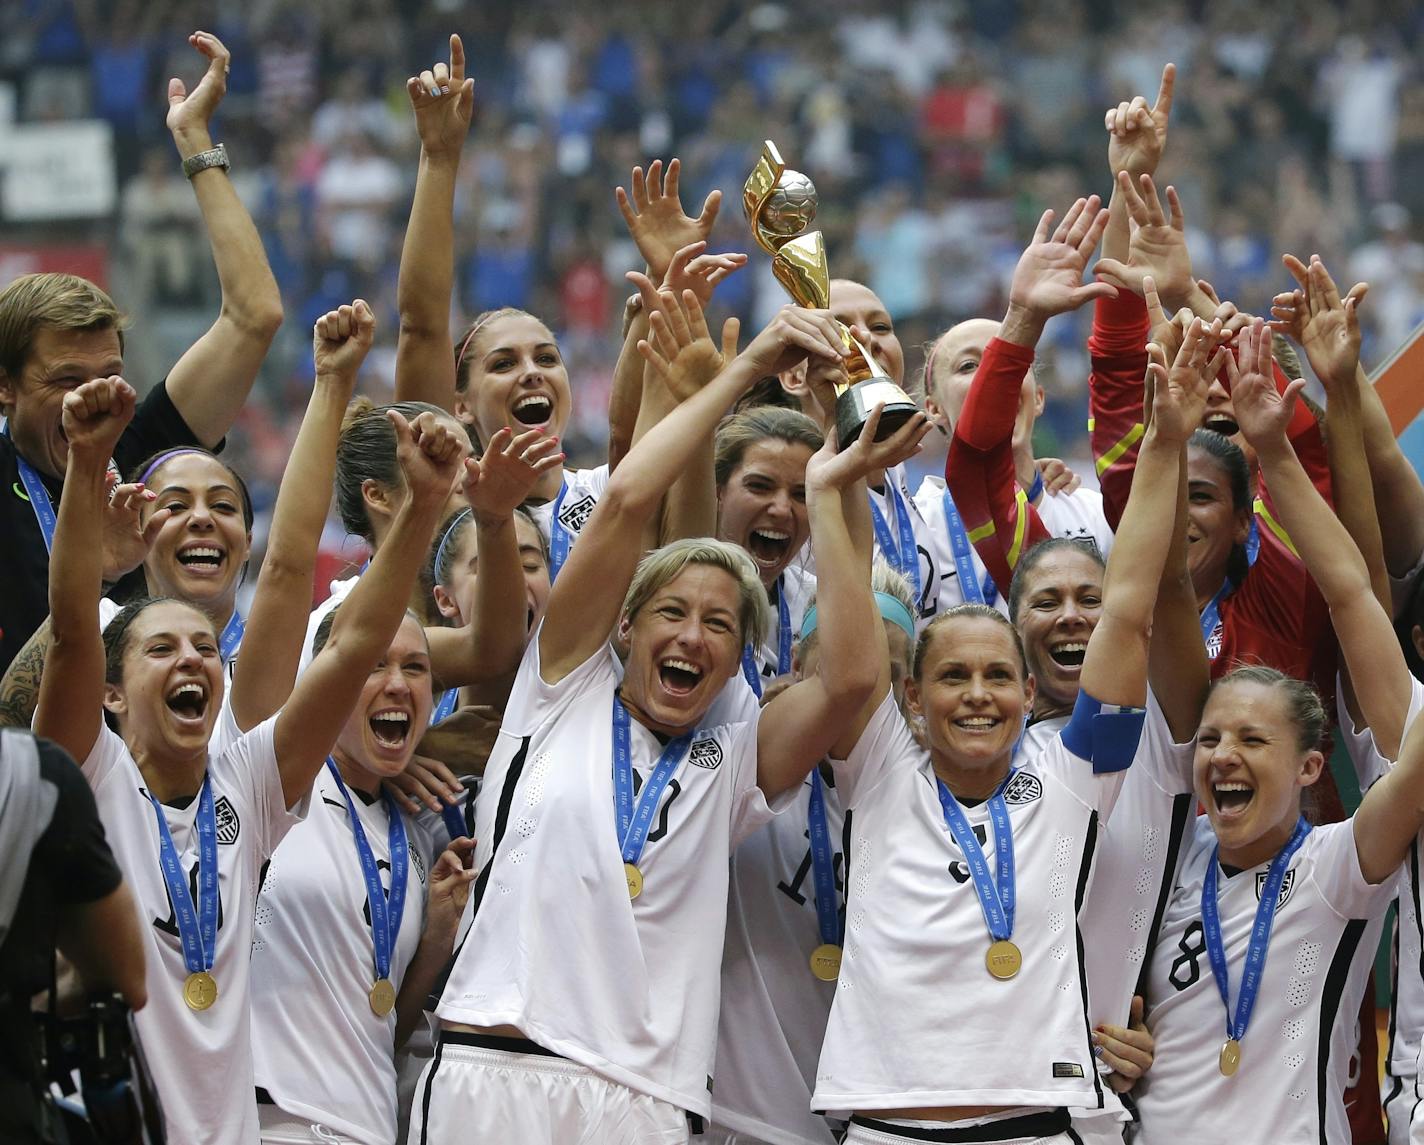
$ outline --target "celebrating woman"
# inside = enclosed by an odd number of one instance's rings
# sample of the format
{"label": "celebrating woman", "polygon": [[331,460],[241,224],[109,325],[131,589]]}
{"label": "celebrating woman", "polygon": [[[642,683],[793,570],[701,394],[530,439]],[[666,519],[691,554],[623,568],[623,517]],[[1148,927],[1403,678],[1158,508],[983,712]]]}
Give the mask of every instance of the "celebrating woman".
{"label": "celebrating woman", "polygon": [[[666,291],[650,322],[659,349],[645,352],[663,368],[712,378],[640,440],[620,465],[560,580],[519,674],[477,809],[478,867],[471,920],[440,1002],[441,1040],[417,1094],[413,1131],[422,1143],[473,1133],[528,1145],[585,1138],[639,1145],[686,1140],[688,1116],[708,1115],[729,856],[733,843],[782,805],[868,697],[873,681],[859,652],[879,628],[868,592],[869,537],[860,556],[851,545],[840,494],[870,467],[907,454],[926,427],[911,423],[886,444],[818,453],[807,477],[813,540],[828,571],[820,584],[822,668],[777,697],[756,721],[754,704],[717,702],[728,686],[750,695],[738,679],[742,648],[760,623],[766,594],[752,560],[733,546],[710,540],[678,542],[639,560],[641,532],[666,489],[725,408],[758,378],[805,354],[842,355],[829,316],[787,307],[743,354],[723,367],[690,290],[679,301]],[[607,639],[615,627],[627,655],[621,680]],[[728,357],[735,339],[735,324],[723,333]]]}
{"label": "celebrating woman", "polygon": [[278,714],[218,753],[208,749],[224,688],[218,632],[208,615],[181,601],[147,600],[128,605],[101,634],[98,621],[100,554],[91,541],[102,519],[106,467],[114,441],[134,412],[134,391],[119,377],[86,382],[64,398],[64,428],[70,444],[70,467],[56,529],[51,581],[53,644],[42,681],[36,728],[81,760],[114,847],[147,920],[149,1004],[136,1019],[172,1138],[197,1142],[253,1141],[257,1134],[249,1038],[248,989],[253,913],[259,870],[288,829],[305,813],[310,788],[381,653],[388,647],[462,453],[457,439],[431,419],[393,422],[410,496],[392,526],[394,543],[363,578],[326,647]]}
{"label": "celebrating woman", "polygon": [[[1016,633],[1000,613],[981,605],[964,605],[943,614],[921,633],[906,690],[908,707],[923,723],[922,748],[889,693],[884,660],[879,706],[834,769],[842,797],[855,820],[845,956],[818,1072],[814,1108],[854,1113],[848,1141],[885,1143],[924,1140],[1070,1140],[1068,1108],[1100,1105],[1078,921],[1091,875],[1099,819],[1111,812],[1137,747],[1145,703],[1149,621],[1169,545],[1181,444],[1200,411],[1208,371],[1220,364],[1206,329],[1195,325],[1170,371],[1159,370],[1152,427],[1142,454],[1151,474],[1139,482],[1117,538],[1107,576],[1102,616],[1088,642],[1074,715],[1054,740],[1034,757],[1015,760],[1014,750],[1036,692]],[[1073,245],[1097,222],[1079,210]],[[946,1055],[945,1030],[952,1030],[963,1053]]]}

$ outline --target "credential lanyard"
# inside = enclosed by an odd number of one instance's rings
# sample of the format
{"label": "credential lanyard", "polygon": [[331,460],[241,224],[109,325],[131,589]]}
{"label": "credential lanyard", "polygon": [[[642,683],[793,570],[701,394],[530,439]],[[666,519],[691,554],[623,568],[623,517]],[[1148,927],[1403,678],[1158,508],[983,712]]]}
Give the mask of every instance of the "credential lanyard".
{"label": "credential lanyard", "polygon": [[19,474],[27,498],[30,502],[46,546],[47,552],[52,550],[53,538],[57,522],[57,515],[49,494],[38,472],[22,457],[16,451],[15,458]]}
{"label": "credential lanyard", "polygon": [[885,478],[885,498],[896,521],[898,542],[874,497],[867,491],[877,546],[899,573],[912,583],[914,599],[918,600],[921,593],[921,581],[918,549],[908,509],[891,472],[887,471]]}
{"label": "credential lanyard", "polygon": [[993,605],[997,598],[997,589],[987,570],[981,586],[975,575],[972,557],[972,545],[950,492],[947,488],[943,493],[942,501],[961,593],[965,602]]}
{"label": "credential lanyard", "polygon": [[1017,772],[1013,769],[988,801],[988,808],[993,827],[998,883],[991,877],[984,852],[960,804],[943,782],[936,778],[936,784],[946,824],[965,857],[990,935],[996,942],[1011,938],[1014,927],[1016,897],[1014,854],[1012,832],[1003,791]]}
{"label": "credential lanyard", "polygon": [[843,938],[838,895],[835,880],[834,859],[828,824],[823,784],[818,767],[811,771],[811,790],[808,813],[808,830],[812,860],[815,895],[815,906],[821,943],[841,946]]}
{"label": "credential lanyard", "polygon": [[229,662],[240,647],[245,631],[245,623],[239,612],[234,610],[223,630],[220,637],[220,651],[221,661],[225,664]]}
{"label": "credential lanyard", "polygon": [[645,846],[662,793],[681,764],[692,738],[691,734],[675,738],[666,745],[634,804],[631,748],[630,715],[615,693],[612,704],[613,752],[613,778],[618,831],[623,861],[636,866]]}
{"label": "credential lanyard", "polygon": [[1214,978],[1226,1009],[1228,1038],[1238,1042],[1245,1037],[1260,985],[1281,887],[1291,860],[1312,828],[1303,816],[1298,822],[1289,841],[1271,862],[1260,896],[1251,933],[1236,1007],[1233,1015],[1230,1003],[1228,970],[1221,932],[1217,896],[1219,861],[1219,845],[1213,848],[1202,888],[1202,921],[1207,950]]}
{"label": "credential lanyard", "polygon": [[565,526],[561,523],[560,514],[568,489],[567,477],[562,480],[560,490],[553,503],[550,521],[550,544],[549,573],[550,585],[554,583],[569,554],[571,543],[571,537]]}
{"label": "credential lanyard", "polygon": [[388,814],[391,879],[389,903],[382,887],[377,863],[349,792],[333,759],[328,757],[327,766],[345,800],[356,849],[363,872],[371,922],[376,978],[390,980],[392,953],[398,937],[404,909],[409,860],[408,842],[403,818],[390,793],[383,788],[382,797]]}
{"label": "credential lanyard", "polygon": [[195,822],[199,851],[198,904],[195,908],[187,877],[181,863],[161,805],[151,792],[145,792],[154,809],[158,824],[160,865],[172,906],[187,970],[190,974],[211,971],[214,964],[219,902],[215,808],[209,776],[205,775],[199,796]]}
{"label": "credential lanyard", "polygon": [[[786,597],[784,573],[777,581],[778,637],[777,674],[784,675],[791,670],[792,635],[789,608]],[[759,646],[749,644],[744,648],[742,660],[743,675],[758,698],[763,694]]]}

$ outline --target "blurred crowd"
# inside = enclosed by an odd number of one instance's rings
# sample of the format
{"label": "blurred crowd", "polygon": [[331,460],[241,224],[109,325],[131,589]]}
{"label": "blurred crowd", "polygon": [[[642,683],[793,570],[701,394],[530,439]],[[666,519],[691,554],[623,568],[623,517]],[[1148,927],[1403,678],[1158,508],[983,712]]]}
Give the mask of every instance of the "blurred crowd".
{"label": "blurred crowd", "polygon": [[[661,155],[682,157],[686,203],[719,186],[728,194],[713,247],[752,250],[737,195],[765,137],[817,182],[832,274],[866,280],[887,303],[908,348],[967,316],[1001,314],[1007,278],[1040,210],[1110,186],[1101,108],[1156,87],[1163,61],[1176,60],[1180,74],[1171,158],[1158,183],[1175,183],[1186,211],[1194,265],[1225,296],[1263,312],[1286,281],[1277,252],[1318,253],[1350,279],[1371,279],[1364,359],[1372,367],[1399,347],[1424,311],[1424,90],[1418,66],[1424,7],[1404,0],[1253,4],[1240,0],[995,0],[786,0],[782,2],[470,4],[454,0],[3,0],[0,79],[12,82],[21,121],[102,117],[115,129],[120,206],[95,236],[111,244],[110,286],[135,319],[132,359],[159,376],[166,329],[179,349],[209,320],[218,293],[195,204],[163,126],[163,80],[194,71],[180,28],[209,27],[233,50],[228,95],[214,133],[232,153],[232,176],[258,224],[284,297],[287,322],[246,413],[242,464],[269,498],[305,401],[313,318],[360,293],[369,296],[380,324],[365,389],[376,394],[394,365],[396,269],[419,153],[404,88],[409,60],[444,58],[451,28],[465,38],[478,106],[457,203],[456,325],[489,306],[524,306],[550,321],[569,361],[578,409],[568,447],[579,461],[600,456],[628,270],[638,264],[612,196],[633,165]],[[1050,397],[1039,453],[1086,457],[1086,309],[1057,322],[1041,345]],[[758,323],[784,300],[758,251],[750,267],[718,289],[717,304]]]}

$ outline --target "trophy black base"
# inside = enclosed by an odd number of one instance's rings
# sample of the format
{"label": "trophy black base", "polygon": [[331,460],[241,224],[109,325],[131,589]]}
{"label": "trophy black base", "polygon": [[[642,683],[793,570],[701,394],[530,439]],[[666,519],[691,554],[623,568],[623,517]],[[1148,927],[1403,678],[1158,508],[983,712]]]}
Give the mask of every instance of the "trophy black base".
{"label": "trophy black base", "polygon": [[843,451],[859,438],[871,413],[878,404],[884,405],[874,440],[881,441],[891,436],[919,411],[919,406],[898,386],[887,377],[872,377],[853,384],[839,395],[836,405],[836,423],[838,448]]}

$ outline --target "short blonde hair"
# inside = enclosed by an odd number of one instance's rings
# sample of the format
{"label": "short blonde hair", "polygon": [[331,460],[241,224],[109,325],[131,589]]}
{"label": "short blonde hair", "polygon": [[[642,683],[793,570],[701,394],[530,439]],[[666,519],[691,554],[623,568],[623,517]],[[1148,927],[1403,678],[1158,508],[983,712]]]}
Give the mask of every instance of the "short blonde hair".
{"label": "short blonde hair", "polygon": [[769,611],[767,594],[751,557],[737,545],[711,538],[691,538],[673,542],[647,554],[637,566],[623,604],[623,615],[630,623],[654,595],[690,565],[705,565],[723,570],[737,582],[739,597],[738,617],[741,644],[759,643],[766,628]]}
{"label": "short blonde hair", "polygon": [[61,273],[40,273],[21,276],[0,292],[0,369],[14,380],[20,376],[37,332],[44,328],[71,331],[114,329],[118,334],[122,352],[124,316],[109,296],[95,284],[79,276]]}

